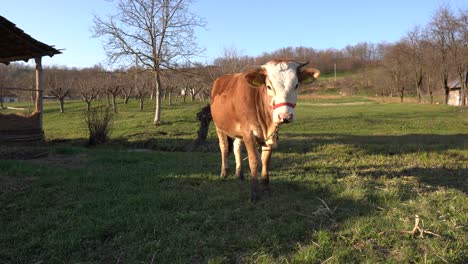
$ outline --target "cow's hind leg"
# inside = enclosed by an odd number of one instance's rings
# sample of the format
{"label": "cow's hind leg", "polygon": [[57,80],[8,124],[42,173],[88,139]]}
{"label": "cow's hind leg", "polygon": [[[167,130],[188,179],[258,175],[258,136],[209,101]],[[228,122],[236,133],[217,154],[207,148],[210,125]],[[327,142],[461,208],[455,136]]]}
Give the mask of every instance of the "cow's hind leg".
{"label": "cow's hind leg", "polygon": [[228,164],[229,146],[228,139],[227,135],[223,133],[219,130],[217,128],[217,133],[218,137],[222,160],[221,169],[221,177],[225,179],[227,177],[228,173]]}
{"label": "cow's hind leg", "polygon": [[236,176],[239,180],[243,181],[244,179],[244,175],[242,165],[242,140],[237,138],[234,140],[233,147],[235,157],[236,167]]}

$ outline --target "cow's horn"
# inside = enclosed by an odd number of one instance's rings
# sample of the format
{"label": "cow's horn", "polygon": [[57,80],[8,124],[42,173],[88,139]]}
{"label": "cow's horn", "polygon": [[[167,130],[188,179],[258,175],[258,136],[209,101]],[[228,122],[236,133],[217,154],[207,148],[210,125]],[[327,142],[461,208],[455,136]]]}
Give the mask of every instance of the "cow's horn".
{"label": "cow's horn", "polygon": [[306,61],[304,62],[297,62],[299,63],[299,67],[297,68],[300,68],[308,64],[310,62]]}

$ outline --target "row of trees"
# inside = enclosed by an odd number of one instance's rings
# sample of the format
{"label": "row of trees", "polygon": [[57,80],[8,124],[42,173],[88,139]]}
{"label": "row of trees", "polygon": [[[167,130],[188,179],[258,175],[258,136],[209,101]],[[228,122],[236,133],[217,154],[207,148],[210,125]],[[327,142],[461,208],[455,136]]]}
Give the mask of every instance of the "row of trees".
{"label": "row of trees", "polygon": [[419,102],[421,102],[423,93],[429,95],[431,103],[433,102],[433,95],[435,91],[442,90],[445,97],[445,103],[448,102],[449,89],[448,84],[449,80],[458,78],[462,86],[462,98],[466,97],[467,90],[465,76],[468,66],[468,10],[460,10],[456,13],[448,7],[441,7],[436,11],[427,25],[414,27],[397,43],[385,45],[381,62],[373,70],[373,82],[377,91],[383,95],[393,94],[397,90],[402,102],[405,90],[410,89],[414,90]]}
{"label": "row of trees", "polygon": [[[171,105],[174,95],[208,98],[212,80],[223,74],[238,72],[250,67],[258,66],[272,59],[285,58],[309,62],[325,74],[332,72],[336,66],[339,71],[352,71],[361,73],[359,80],[351,80],[342,87],[356,86],[374,90],[377,95],[388,96],[399,94],[402,100],[407,92],[415,93],[421,102],[422,94],[431,95],[431,103],[433,93],[444,92],[447,103],[449,78],[458,77],[461,81],[467,68],[468,56],[468,25],[467,10],[454,11],[448,7],[440,7],[433,15],[428,25],[415,27],[396,43],[371,43],[363,42],[340,49],[317,50],[309,47],[288,47],[256,56],[246,56],[234,47],[225,49],[223,56],[215,59],[211,65],[189,62],[203,51],[196,44],[194,28],[206,26],[206,21],[189,10],[191,0],[127,0],[118,2],[117,15],[111,15],[105,18],[95,17],[94,37],[105,38],[105,48],[110,64],[119,63],[125,69],[109,72],[98,66],[88,69],[68,69],[64,67],[57,67],[46,69],[46,94],[53,95],[61,101],[62,112],[64,99],[68,96],[80,96],[89,109],[92,100],[106,97],[116,112],[116,100],[120,95],[126,103],[131,96],[139,99],[141,110],[147,97],[155,100],[155,111],[154,124],[159,124],[161,100],[166,97]],[[0,67],[0,87],[30,87],[34,77],[30,68],[19,65],[7,67]],[[466,83],[462,80],[464,86],[462,90],[466,96]],[[181,66],[180,61],[188,62]]]}
{"label": "row of trees", "polygon": [[359,72],[358,78],[352,79],[347,79],[341,88],[349,90],[362,88],[371,89],[377,94],[383,96],[393,96],[398,94],[402,102],[406,93],[416,94],[418,102],[422,102],[423,95],[429,95],[431,104],[435,93],[444,95],[446,104],[448,100],[449,90],[448,84],[449,80],[458,78],[462,86],[462,96],[466,98],[467,90],[465,76],[468,65],[468,10],[461,10],[455,11],[447,6],[441,6],[433,15],[429,23],[423,26],[417,26],[410,30],[397,43],[380,43],[376,44],[364,42],[353,45],[349,45],[342,49],[317,50],[305,47],[289,47],[255,57],[244,56],[234,48],[226,49],[223,57],[216,59],[214,64],[229,72],[234,72],[244,69],[246,65],[258,65],[275,58],[289,58],[297,60],[309,61],[325,74],[331,73],[336,66],[340,72]]}
{"label": "row of trees", "polygon": [[[60,112],[65,112],[64,104],[66,99],[81,99],[86,105],[86,111],[90,110],[92,102],[99,100],[105,100],[108,105],[117,113],[117,100],[121,99],[125,105],[132,98],[139,100],[139,110],[143,110],[146,99],[154,100],[156,96],[154,75],[149,71],[139,68],[133,67],[127,70],[118,70],[110,72],[99,66],[91,68],[79,69],[72,69],[61,67],[46,68],[44,72],[44,86],[46,98],[54,98],[60,102]],[[186,68],[176,70],[166,70],[161,72],[160,82],[162,99],[167,99],[169,106],[180,97],[185,102],[189,97],[192,102],[198,97],[203,100],[209,98],[209,91],[214,77],[214,68],[200,65],[198,67]],[[33,102],[35,93],[31,92],[34,88],[34,68],[20,64],[13,64],[8,67],[0,65],[0,97],[5,96],[9,93],[13,93],[23,98],[30,98]]]}

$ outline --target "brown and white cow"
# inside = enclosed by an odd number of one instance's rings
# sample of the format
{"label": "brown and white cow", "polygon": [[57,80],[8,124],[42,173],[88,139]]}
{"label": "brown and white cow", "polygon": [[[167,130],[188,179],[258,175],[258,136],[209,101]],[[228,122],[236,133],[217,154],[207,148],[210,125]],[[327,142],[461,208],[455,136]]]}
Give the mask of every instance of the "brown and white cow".
{"label": "brown and white cow", "polygon": [[[272,151],[272,147],[276,146],[278,129],[281,124],[292,122],[295,118],[294,109],[296,105],[298,85],[310,83],[317,79],[320,74],[319,70],[312,68],[300,69],[308,63],[301,63],[289,60],[274,60],[263,65],[259,68],[244,72],[230,75],[225,75],[215,80],[211,96],[211,109],[212,117],[216,127],[222,158],[221,175],[224,179],[227,175],[228,165],[227,158],[229,153],[228,148],[228,137],[234,139],[234,152],[236,164],[236,175],[239,179],[243,179],[242,161],[241,154],[243,141],[247,150],[251,175],[251,200],[255,201],[257,197],[257,171],[260,160],[262,165],[261,176],[261,182],[262,190],[269,192],[269,174],[268,169]],[[261,156],[256,145],[262,146]]]}

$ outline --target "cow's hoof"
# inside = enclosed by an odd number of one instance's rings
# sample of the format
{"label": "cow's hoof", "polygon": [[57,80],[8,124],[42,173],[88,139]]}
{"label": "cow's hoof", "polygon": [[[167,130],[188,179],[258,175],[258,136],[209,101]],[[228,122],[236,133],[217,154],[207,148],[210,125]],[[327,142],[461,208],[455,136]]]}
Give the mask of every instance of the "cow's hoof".
{"label": "cow's hoof", "polygon": [[258,196],[258,184],[257,180],[252,180],[251,185],[250,201],[255,203],[256,202],[257,202],[259,197]]}
{"label": "cow's hoof", "polygon": [[236,170],[236,176],[239,181],[244,181],[244,174],[242,170]]}
{"label": "cow's hoof", "polygon": [[269,183],[269,179],[261,179],[260,184],[260,186],[262,194],[265,193],[269,196],[271,196],[271,193]]}
{"label": "cow's hoof", "polygon": [[258,195],[257,193],[253,193],[253,191],[250,195],[250,202],[255,203],[259,200]]}
{"label": "cow's hoof", "polygon": [[226,180],[228,175],[228,170],[226,169],[227,170],[222,170],[220,176],[223,180]]}
{"label": "cow's hoof", "polygon": [[269,187],[269,186],[265,187],[262,187],[261,191],[262,189],[262,194],[266,194],[265,193],[270,197],[271,197],[271,191]]}

